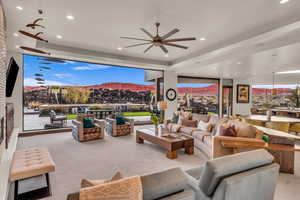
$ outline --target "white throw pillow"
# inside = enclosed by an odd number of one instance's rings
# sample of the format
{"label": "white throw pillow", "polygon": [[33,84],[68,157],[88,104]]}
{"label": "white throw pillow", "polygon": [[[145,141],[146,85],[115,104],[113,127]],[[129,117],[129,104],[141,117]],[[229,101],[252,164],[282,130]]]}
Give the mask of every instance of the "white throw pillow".
{"label": "white throw pillow", "polygon": [[207,131],[209,124],[210,123],[207,123],[201,120],[199,120],[198,123],[197,129],[201,130],[202,131]]}

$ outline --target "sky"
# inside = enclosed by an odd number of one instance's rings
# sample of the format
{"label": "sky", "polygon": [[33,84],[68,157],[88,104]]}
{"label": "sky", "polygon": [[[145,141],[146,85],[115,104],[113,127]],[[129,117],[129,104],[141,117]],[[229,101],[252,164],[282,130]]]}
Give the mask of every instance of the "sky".
{"label": "sky", "polygon": [[[38,63],[47,62],[39,59],[46,57],[33,56],[31,55],[24,55],[24,86],[38,86],[36,79],[35,81],[35,73],[43,74],[44,76],[41,78],[45,79],[45,85],[92,85],[105,83],[110,82],[134,83],[139,84],[149,85],[154,84],[151,82],[144,82],[144,69],[131,68],[97,64],[76,61],[64,60],[66,62],[64,63],[49,62],[52,64],[43,65]],[[177,85],[180,87],[206,87],[212,84],[204,84],[182,83]],[[51,68],[50,70],[40,69],[40,66],[46,66]]]}
{"label": "sky", "polygon": [[[65,60],[65,63],[60,63],[52,62],[48,65],[42,65],[38,63],[44,62],[48,62],[39,59],[46,57],[33,56],[31,55],[24,55],[24,86],[38,86],[37,82],[35,79],[35,73],[39,73],[44,75],[45,83],[47,85],[92,85],[105,83],[110,82],[134,83],[139,84],[150,85],[154,83],[150,82],[144,82],[144,69],[131,68],[97,64],[75,61]],[[202,83],[181,83],[176,86],[181,87],[205,87],[211,85],[211,83],[206,84]],[[277,85],[276,88],[295,88],[297,85]],[[272,85],[257,85],[253,88],[272,88]],[[52,68],[49,70],[42,69],[41,72],[39,66],[46,66]]]}
{"label": "sky", "polygon": [[[48,62],[39,59],[44,57],[41,57],[28,55],[24,55],[24,86],[36,86],[35,73],[40,73],[44,75],[43,77],[46,81],[45,80],[46,85],[89,85],[100,84],[108,82],[116,82],[131,83],[144,84],[149,85],[154,83],[144,81],[144,69],[131,68],[125,67],[120,67],[105,65],[74,61],[65,60],[65,63],[61,63],[51,62],[51,64],[45,65],[37,64],[43,62]],[[41,72],[39,66],[46,66],[52,68],[49,70],[44,70],[43,68]]]}

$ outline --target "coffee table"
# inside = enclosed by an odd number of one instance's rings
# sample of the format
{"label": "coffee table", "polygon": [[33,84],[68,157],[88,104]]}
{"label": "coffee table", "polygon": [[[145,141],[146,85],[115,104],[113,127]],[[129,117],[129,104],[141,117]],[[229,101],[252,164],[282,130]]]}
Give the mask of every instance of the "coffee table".
{"label": "coffee table", "polygon": [[194,153],[194,139],[190,136],[185,135],[181,135],[177,137],[172,135],[175,135],[173,134],[169,135],[164,133],[165,134],[155,134],[155,133],[154,129],[141,129],[136,131],[136,142],[141,144],[145,142],[143,141],[145,140],[158,145],[167,150],[166,156],[170,159],[174,159],[177,158],[177,153],[176,151],[181,149],[185,149],[185,153],[190,155]]}

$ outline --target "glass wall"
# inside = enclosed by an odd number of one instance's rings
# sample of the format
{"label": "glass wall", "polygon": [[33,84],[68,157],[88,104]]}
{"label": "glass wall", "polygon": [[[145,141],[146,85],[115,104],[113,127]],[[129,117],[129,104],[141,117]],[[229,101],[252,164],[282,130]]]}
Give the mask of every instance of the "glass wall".
{"label": "glass wall", "polygon": [[189,77],[178,77],[178,107],[183,110],[187,110],[196,113],[200,113],[219,114],[219,80],[215,79],[208,79]]}
{"label": "glass wall", "polygon": [[275,85],[273,91],[273,86],[271,85],[253,85],[252,88],[252,102],[253,106],[257,108],[270,107],[299,107],[299,98],[297,90],[297,85]]}
{"label": "glass wall", "polygon": [[[156,90],[158,82],[157,79],[146,79],[144,69],[105,65],[43,57],[24,55],[23,59],[24,71],[23,96],[24,102],[24,130],[49,129],[67,127],[71,125],[71,120],[75,119],[79,113],[93,113],[97,115],[97,118],[103,118],[112,113],[119,113],[136,121],[146,121],[150,119],[150,104],[156,103],[156,96],[160,94],[161,86],[157,93]],[[57,117],[65,118],[64,122],[53,120]],[[162,72],[158,72],[163,76]]]}

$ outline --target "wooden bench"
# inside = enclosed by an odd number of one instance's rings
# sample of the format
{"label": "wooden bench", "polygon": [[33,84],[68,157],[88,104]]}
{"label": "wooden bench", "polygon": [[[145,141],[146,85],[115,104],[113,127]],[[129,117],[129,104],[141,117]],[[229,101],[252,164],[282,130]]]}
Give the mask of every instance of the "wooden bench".
{"label": "wooden bench", "polygon": [[14,155],[10,172],[10,181],[15,182],[14,197],[15,200],[20,199],[25,199],[21,197],[24,194],[18,195],[18,191],[19,181],[30,178],[42,175],[45,175],[47,184],[46,190],[47,196],[51,196],[51,189],[49,177],[49,172],[55,171],[55,165],[47,149],[43,148],[34,148],[30,149],[19,150],[14,153]]}

